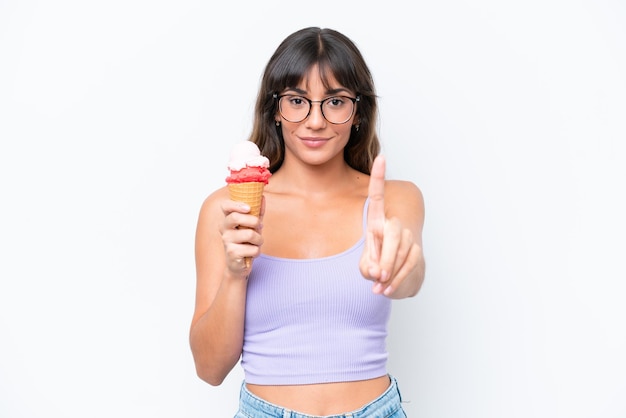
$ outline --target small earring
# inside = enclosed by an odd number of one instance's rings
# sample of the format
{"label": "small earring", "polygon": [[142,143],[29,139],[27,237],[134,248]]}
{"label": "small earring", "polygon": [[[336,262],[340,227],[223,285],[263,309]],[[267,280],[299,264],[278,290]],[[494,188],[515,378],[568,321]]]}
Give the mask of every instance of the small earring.
{"label": "small earring", "polygon": [[358,132],[360,127],[360,124],[356,124],[355,127],[356,132]]}
{"label": "small earring", "polygon": [[280,126],[280,121],[277,120],[275,123],[277,127]]}

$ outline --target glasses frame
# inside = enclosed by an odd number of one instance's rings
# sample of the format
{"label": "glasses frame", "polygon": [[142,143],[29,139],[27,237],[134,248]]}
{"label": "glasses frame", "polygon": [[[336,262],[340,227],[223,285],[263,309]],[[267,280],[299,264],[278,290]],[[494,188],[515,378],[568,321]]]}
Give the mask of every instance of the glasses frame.
{"label": "glasses frame", "polygon": [[[359,95],[353,98],[348,96],[338,95],[332,96],[319,101],[315,101],[311,100],[306,97],[300,95],[294,94],[287,94],[279,95],[275,92],[272,97],[278,101],[278,109],[280,114],[282,118],[291,123],[299,123],[307,119],[310,115],[312,109],[313,103],[320,103],[320,110],[322,115],[327,122],[336,125],[341,125],[346,123],[354,116],[356,109],[355,104],[361,101],[361,96]],[[327,101],[335,98],[339,98],[351,100],[353,105],[352,111],[348,118],[344,121],[338,123],[330,121],[325,115],[323,109],[323,104]],[[281,106],[281,99],[284,97],[297,97],[301,98],[305,100],[309,103],[309,109],[305,117],[300,120],[296,121],[290,120],[286,118],[283,114]]]}

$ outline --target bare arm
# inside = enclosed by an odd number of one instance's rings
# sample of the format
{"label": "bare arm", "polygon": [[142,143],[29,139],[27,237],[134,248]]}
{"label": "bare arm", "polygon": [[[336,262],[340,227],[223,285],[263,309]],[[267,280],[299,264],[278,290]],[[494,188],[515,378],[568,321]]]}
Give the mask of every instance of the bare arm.
{"label": "bare arm", "polygon": [[[190,344],[198,376],[212,385],[219,385],[237,363],[242,352],[247,279],[248,271],[242,258],[248,256],[254,257],[258,255],[262,239],[258,230],[260,222],[256,217],[246,214],[248,208],[242,207],[239,203],[230,201],[224,190],[220,190],[207,198],[201,208],[197,225],[195,245],[196,271],[196,296],[195,309],[190,330]],[[238,225],[250,227],[254,229],[238,229]]]}

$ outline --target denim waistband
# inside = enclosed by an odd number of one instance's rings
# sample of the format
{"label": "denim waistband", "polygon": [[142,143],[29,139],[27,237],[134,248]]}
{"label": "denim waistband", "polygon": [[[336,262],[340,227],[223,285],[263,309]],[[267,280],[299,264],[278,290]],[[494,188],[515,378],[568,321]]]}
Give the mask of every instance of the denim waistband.
{"label": "denim waistband", "polygon": [[[390,417],[401,408],[401,397],[397,382],[393,376],[390,376],[390,384],[386,391],[377,398],[366,405],[357,410],[337,415],[326,416],[322,418],[383,418]],[[241,385],[240,400],[240,408],[237,417],[262,418],[321,418],[323,417],[304,414],[290,410],[268,402],[256,396],[247,390],[245,382]]]}

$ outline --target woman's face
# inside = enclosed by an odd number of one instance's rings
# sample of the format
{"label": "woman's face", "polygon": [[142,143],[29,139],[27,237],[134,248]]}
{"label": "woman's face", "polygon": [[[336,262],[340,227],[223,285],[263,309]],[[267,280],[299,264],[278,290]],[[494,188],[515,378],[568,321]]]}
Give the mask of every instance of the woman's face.
{"label": "woman's face", "polygon": [[[281,96],[288,96],[281,99],[282,114],[277,112],[276,120],[281,122],[283,137],[285,144],[285,162],[292,158],[296,158],[307,164],[314,165],[321,165],[337,158],[343,159],[343,151],[349,139],[352,126],[355,122],[356,108],[357,104],[350,100],[355,98],[355,92],[349,90],[338,84],[334,78],[330,78],[329,89],[324,86],[317,66],[313,66],[298,86],[281,92]],[[299,122],[291,122],[285,119],[296,120],[305,115],[308,104],[307,99],[311,101],[309,116]],[[324,110],[326,117],[322,113],[320,101],[330,98],[337,98],[328,100],[324,103]],[[345,123],[331,123],[326,118],[327,117],[335,122],[345,121]],[[298,116],[299,109],[303,107],[305,109]],[[294,112],[298,117],[293,117]]]}

